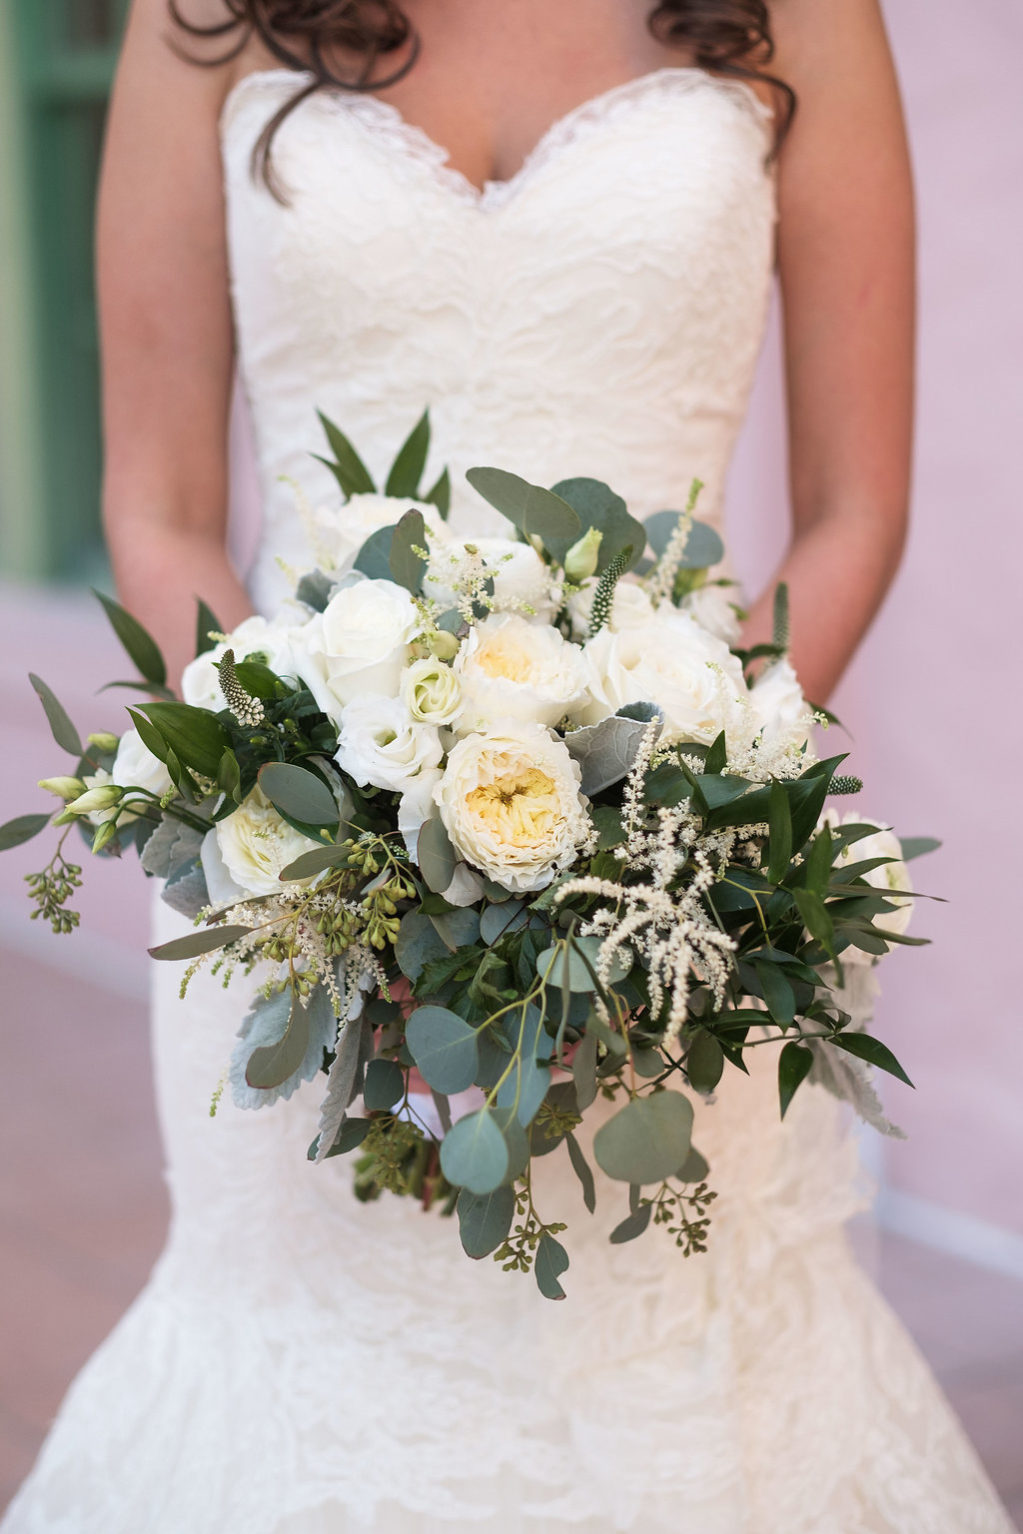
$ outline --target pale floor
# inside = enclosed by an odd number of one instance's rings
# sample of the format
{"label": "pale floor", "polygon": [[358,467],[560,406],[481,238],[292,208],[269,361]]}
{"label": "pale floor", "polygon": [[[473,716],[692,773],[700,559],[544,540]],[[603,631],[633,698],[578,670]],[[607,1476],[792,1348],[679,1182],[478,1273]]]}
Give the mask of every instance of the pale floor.
{"label": "pale floor", "polygon": [[[0,1508],[4,1507],[31,1462],[69,1380],[140,1288],[160,1246],[167,1213],[148,1077],[146,1026],[142,1005],[48,970],[32,972],[0,950],[0,1006],[4,1046],[0,1093]],[[929,1359],[1018,1523],[1023,1524],[1023,1285],[886,1234],[880,1236],[878,1266],[883,1288]]]}

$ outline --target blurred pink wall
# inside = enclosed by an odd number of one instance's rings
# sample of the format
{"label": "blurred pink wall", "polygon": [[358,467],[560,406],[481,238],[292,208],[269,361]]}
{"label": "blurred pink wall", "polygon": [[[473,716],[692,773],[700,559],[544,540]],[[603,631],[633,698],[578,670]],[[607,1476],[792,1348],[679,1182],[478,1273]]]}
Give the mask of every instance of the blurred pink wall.
{"label": "blurred pink wall", "polygon": [[[1023,305],[1019,265],[1023,241],[1023,7],[1014,0],[887,0],[884,6],[904,93],[917,177],[920,230],[919,418],[912,533],[905,563],[884,609],[834,704],[853,737],[851,766],[868,784],[857,805],[868,815],[888,817],[904,833],[939,835],[943,851],[914,865],[922,889],[949,897],[949,905],[923,904],[913,931],[934,938],[934,948],[900,952],[885,965],[881,1020],[918,1087],[915,1094],[894,1084],[887,1094],[892,1116],[911,1133],[908,1143],[885,1146],[886,1204],[893,1221],[943,1241],[937,1222],[944,1209],[947,1245],[983,1246],[994,1263],[1023,1275],[1023,1037],[1014,914],[1023,837],[1014,797],[1023,758],[1023,713],[1015,638],[1023,572],[1023,524],[1017,446],[1023,426]],[[764,584],[785,538],[785,471],[777,331],[766,348],[754,405],[732,480],[732,540],[752,588]],[[974,1227],[962,1213],[1001,1229]]]}

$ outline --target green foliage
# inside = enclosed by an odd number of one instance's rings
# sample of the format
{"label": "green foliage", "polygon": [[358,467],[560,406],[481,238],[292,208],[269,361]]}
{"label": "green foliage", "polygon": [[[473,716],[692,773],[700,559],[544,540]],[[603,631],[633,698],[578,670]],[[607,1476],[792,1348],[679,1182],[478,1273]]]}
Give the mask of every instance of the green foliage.
{"label": "green foliage", "polygon": [[30,672],[29,679],[41,702],[55,742],[64,750],[78,758],[83,755],[83,746],[78,733],[70,718],[51,690],[41,678]]}
{"label": "green foliage", "polygon": [[223,628],[210,608],[201,598],[197,598],[195,653],[198,656],[215,648],[216,640],[210,634],[223,632]]}
{"label": "green foliage", "polygon": [[13,818],[0,826],[0,851],[8,850],[24,843],[38,835],[51,821],[51,814],[42,812]]}
{"label": "green foliage", "polygon": [[419,487],[429,450],[431,432],[429,414],[427,409],[413,428],[397,454],[385,484],[385,494],[389,496],[415,499],[419,498]]}
{"label": "green foliage", "polygon": [[162,741],[165,761],[169,750],[184,767],[207,778],[216,779],[223,753],[229,745],[229,737],[219,718],[203,709],[176,702],[156,702],[141,706],[141,711],[148,719]]}
{"label": "green foliage", "polygon": [[226,946],[249,933],[250,928],[235,924],[216,924],[148,949],[151,958],[162,960],[173,960],[192,959]]}
{"label": "green foliage", "polygon": [[430,890],[441,893],[449,887],[454,876],[457,859],[444,824],[439,816],[434,816],[424,822],[419,831],[416,854],[418,865],[424,881]]}
{"label": "green foliage", "polygon": [[115,633],[143,680],[160,688],[165,686],[167,679],[166,664],[159,647],[143,626],[117,602],[94,589],[94,594],[101,603]]}
{"label": "green foliage", "polygon": [[[646,543],[645,527],[628,513],[625,501],[601,481],[584,476],[560,481],[551,489],[576,511],[580,521],[582,535],[593,527],[601,533],[596,574],[602,573],[612,561],[626,550],[630,549],[628,569],[632,567],[641,555]],[[556,542],[547,546],[557,562],[562,563],[570,543],[563,546]]]}
{"label": "green foliage", "polygon": [[784,1045],[779,1055],[778,1069],[779,1092],[781,1116],[784,1117],[799,1086],[807,1076],[813,1064],[813,1054],[808,1046],[791,1041]]}
{"label": "green foliage", "polygon": [[341,430],[319,410],[317,413],[327,439],[333,458],[314,456],[329,469],[334,476],[346,500],[354,494],[373,493],[377,490],[374,481],[349,440]]}
{"label": "green foliage", "polygon": [[515,1197],[511,1187],[502,1186],[485,1195],[475,1195],[465,1188],[460,1192],[456,1206],[459,1223],[459,1233],[463,1248],[471,1258],[482,1259],[492,1253],[507,1239],[515,1213]]}
{"label": "green foliage", "polygon": [[468,1089],[475,1081],[479,1065],[476,1031],[456,1013],[440,1006],[420,1006],[413,1011],[406,1026],[405,1039],[419,1071],[430,1087],[445,1094],[457,1093]]}
{"label": "green foliage", "polygon": [[649,1095],[634,1097],[596,1132],[593,1149],[597,1162],[608,1176],[616,1180],[641,1185],[658,1182],[672,1175],[684,1163],[689,1151],[693,1117],[692,1103],[678,1092],[660,1090]]}
{"label": "green foliage", "polygon": [[506,1181],[510,1163],[509,1147],[493,1113],[485,1107],[458,1120],[444,1138],[441,1147],[441,1167],[450,1182],[479,1196],[492,1193]]}
{"label": "green foliage", "polygon": [[427,540],[424,520],[421,512],[415,508],[404,513],[395,527],[388,552],[388,564],[391,579],[414,595],[420,594],[426,563],[419,551],[425,549]]}
{"label": "green foliage", "polygon": [[269,762],[259,769],[258,782],[261,790],[285,819],[301,828],[326,829],[335,836],[339,828],[339,810],[334,794],[319,775],[305,767],[293,763]]}
{"label": "green foliage", "polygon": [[591,638],[600,632],[609,622],[613,605],[615,587],[628,567],[633,554],[633,547],[628,545],[610,560],[599,579],[594,594],[590,615],[589,634]]}
{"label": "green foliage", "polygon": [[582,523],[574,508],[560,496],[551,491],[532,484],[515,474],[497,468],[477,467],[468,470],[465,477],[473,488],[513,524],[525,538],[539,537],[548,549],[564,544],[566,548],[576,541],[582,532]]}

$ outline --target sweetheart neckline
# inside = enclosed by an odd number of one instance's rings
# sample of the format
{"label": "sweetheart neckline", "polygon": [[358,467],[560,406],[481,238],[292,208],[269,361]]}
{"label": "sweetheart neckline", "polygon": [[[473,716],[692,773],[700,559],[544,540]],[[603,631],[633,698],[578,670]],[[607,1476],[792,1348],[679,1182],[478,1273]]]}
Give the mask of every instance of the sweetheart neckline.
{"label": "sweetheart neckline", "polygon": [[[450,152],[391,102],[369,92],[323,91],[307,99],[341,106],[369,134],[373,134],[373,117],[391,129],[389,137],[409,160],[427,165],[438,185],[456,194],[462,201],[482,213],[512,201],[537,169],[573,140],[579,127],[589,120],[601,120],[606,109],[622,101],[640,101],[653,93],[653,87],[675,80],[690,89],[701,85],[720,95],[742,103],[753,115],[765,132],[774,119],[774,114],[746,81],[725,79],[696,66],[665,66],[628,79],[587,98],[558,117],[547,128],[513,174],[506,178],[485,180],[481,187],[450,162]],[[277,67],[251,71],[241,76],[227,92],[220,113],[221,136],[225,134],[238,101],[252,86],[311,81],[312,71]]]}

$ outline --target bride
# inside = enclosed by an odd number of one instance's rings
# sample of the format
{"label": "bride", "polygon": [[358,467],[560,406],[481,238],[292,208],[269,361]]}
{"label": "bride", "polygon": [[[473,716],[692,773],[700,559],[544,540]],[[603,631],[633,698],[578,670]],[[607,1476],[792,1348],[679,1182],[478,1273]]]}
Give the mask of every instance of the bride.
{"label": "bride", "polygon": [[[875,0],[683,0],[221,0],[135,0],[112,107],[100,212],[100,278],[107,438],[106,515],[120,592],[183,665],[196,593],[230,626],[287,593],[286,567],[310,562],[290,477],[329,504],[332,482],[314,460],[316,406],[342,424],[379,474],[426,404],[434,426],[434,469],[451,466],[454,526],[468,535],[496,529],[462,477],[472,462],[497,463],[545,484],[575,473],[606,478],[641,516],[676,503],[695,474],[707,482],[701,514],[719,518],[724,477],[749,390],[776,262],[784,299],[794,533],[786,560],[796,661],[809,697],[825,699],[874,614],[897,563],[905,529],[911,406],[913,219],[905,143],[892,69]],[[359,1204],[344,1164],[308,1165],[318,1097],[300,1094],[268,1115],[208,1109],[247,1003],[247,983],[197,978],[184,1004],[162,966],[154,994],[154,1050],[174,1212],[170,1240],[147,1288],[72,1387],[38,1463],[3,1522],[4,1534],[388,1534],[479,1526],[526,1534],[1008,1534],[1008,1521],[914,1348],[848,1255],[842,1223],[861,1203],[854,1145],[838,1104],[807,1086],[781,1125],[771,1072],[730,1073],[698,1126],[720,1192],[708,1254],[684,1262],[669,1240],[607,1244],[622,1211],[601,1174],[592,1221],[549,1157],[547,1197],[571,1212],[573,1288],[566,1305],[550,1305],[518,1276],[466,1260],[441,1220],[395,1199]],[[244,584],[225,555],[228,408],[235,360],[252,410],[264,489],[262,543]],[[767,637],[764,602],[749,614],[748,639]],[[161,935],[181,920],[161,907]]]}

